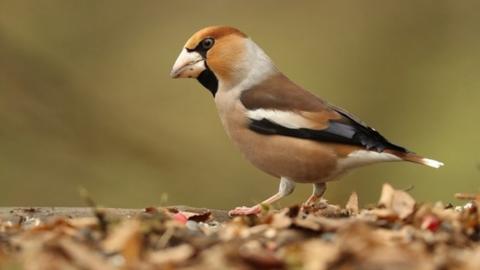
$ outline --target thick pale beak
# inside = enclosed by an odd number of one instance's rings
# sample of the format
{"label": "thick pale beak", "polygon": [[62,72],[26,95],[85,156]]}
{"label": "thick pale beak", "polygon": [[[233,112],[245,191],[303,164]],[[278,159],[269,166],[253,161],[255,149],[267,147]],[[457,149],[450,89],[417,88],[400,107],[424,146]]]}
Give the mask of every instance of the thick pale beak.
{"label": "thick pale beak", "polygon": [[185,49],[183,49],[174,64],[170,76],[173,78],[197,78],[201,72],[206,70],[205,61],[201,55],[197,52],[193,51],[194,52],[189,52]]}

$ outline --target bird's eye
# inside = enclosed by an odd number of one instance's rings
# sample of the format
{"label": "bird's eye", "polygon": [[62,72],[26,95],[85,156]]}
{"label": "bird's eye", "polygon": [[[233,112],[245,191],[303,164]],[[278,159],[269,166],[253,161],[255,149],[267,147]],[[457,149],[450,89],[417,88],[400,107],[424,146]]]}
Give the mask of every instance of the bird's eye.
{"label": "bird's eye", "polygon": [[206,50],[210,49],[213,45],[214,43],[214,39],[212,38],[207,38],[203,40],[202,41],[201,43],[202,49]]}

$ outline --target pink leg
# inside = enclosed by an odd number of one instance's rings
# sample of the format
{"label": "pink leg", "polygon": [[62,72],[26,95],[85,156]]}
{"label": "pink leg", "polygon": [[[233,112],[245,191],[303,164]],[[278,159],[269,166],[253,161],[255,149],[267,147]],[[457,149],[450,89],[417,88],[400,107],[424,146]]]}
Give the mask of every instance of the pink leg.
{"label": "pink leg", "polygon": [[255,215],[261,212],[262,205],[269,205],[290,194],[294,191],[295,183],[290,180],[286,178],[282,177],[280,181],[279,190],[276,194],[263,201],[263,202],[252,207],[238,207],[232,210],[227,213],[231,216],[248,215],[253,214]]}

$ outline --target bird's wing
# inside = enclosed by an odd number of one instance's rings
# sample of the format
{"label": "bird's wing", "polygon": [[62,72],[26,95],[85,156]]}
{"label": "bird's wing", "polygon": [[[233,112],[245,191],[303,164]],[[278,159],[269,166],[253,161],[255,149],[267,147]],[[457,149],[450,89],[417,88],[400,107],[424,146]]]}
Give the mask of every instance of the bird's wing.
{"label": "bird's wing", "polygon": [[242,92],[240,100],[247,110],[247,116],[249,120],[249,129],[262,134],[288,136],[311,140],[360,146],[366,149],[381,152],[387,149],[403,152],[408,152],[405,148],[391,143],[378,132],[365,124],[349,113],[327,103],[316,96],[295,84],[282,75],[265,82]]}

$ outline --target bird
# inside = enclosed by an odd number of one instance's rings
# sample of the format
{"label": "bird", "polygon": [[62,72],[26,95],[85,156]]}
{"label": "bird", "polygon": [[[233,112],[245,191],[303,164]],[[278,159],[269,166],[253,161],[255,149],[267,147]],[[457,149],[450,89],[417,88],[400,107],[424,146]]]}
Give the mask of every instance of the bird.
{"label": "bird", "polygon": [[173,66],[170,74],[171,78],[194,78],[212,94],[222,124],[228,136],[247,160],[256,167],[279,180],[278,192],[262,202],[251,207],[241,206],[229,211],[230,216],[260,214],[263,205],[269,205],[292,193],[296,183],[313,183],[313,192],[303,205],[311,206],[319,202],[326,190],[326,183],[335,179],[355,168],[380,162],[405,161],[416,163],[436,168],[443,166],[442,162],[420,156],[403,147],[390,142],[376,130],[370,127],[352,114],[341,108],[331,104],[298,85],[280,71],[263,49],[242,31],[230,26],[209,26],[196,32],[187,40]]}

